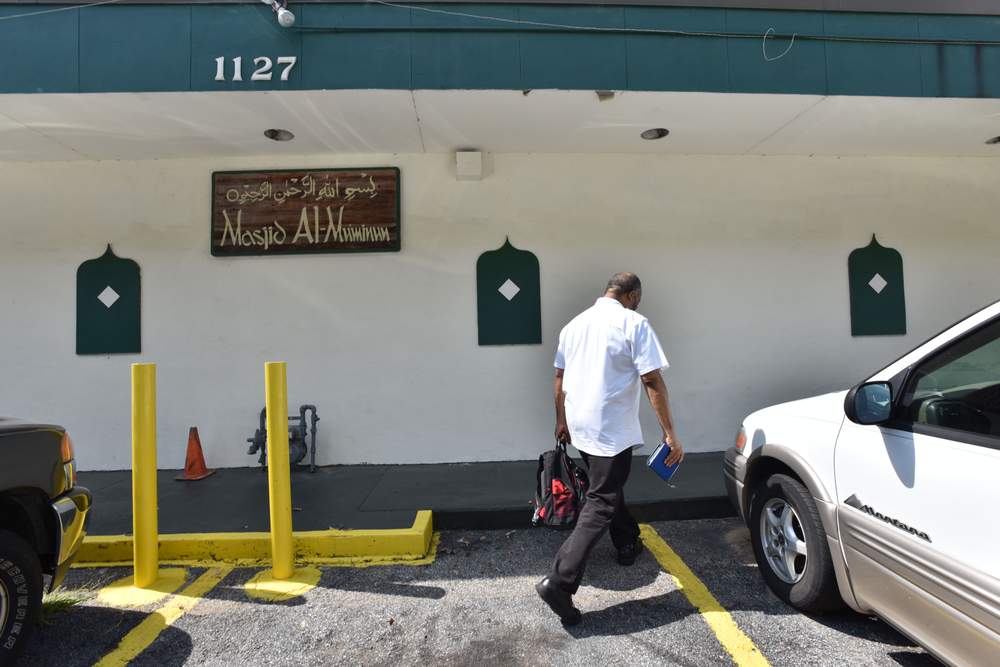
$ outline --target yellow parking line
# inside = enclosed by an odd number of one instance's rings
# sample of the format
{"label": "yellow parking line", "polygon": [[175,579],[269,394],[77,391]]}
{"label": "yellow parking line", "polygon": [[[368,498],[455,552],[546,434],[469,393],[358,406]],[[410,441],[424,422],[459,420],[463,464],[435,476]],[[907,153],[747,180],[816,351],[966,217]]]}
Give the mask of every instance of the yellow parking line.
{"label": "yellow parking line", "polygon": [[739,667],[769,667],[769,663],[751,639],[741,631],[731,616],[718,602],[707,588],[674,551],[651,526],[643,523],[640,527],[643,542],[666,572],[672,576],[678,586],[689,600],[698,610],[713,631],[718,640],[731,656]]}
{"label": "yellow parking line", "polygon": [[167,602],[157,609],[124,637],[116,649],[102,658],[94,667],[116,667],[126,665],[148,647],[168,627],[189,611],[233,569],[231,565],[222,565],[207,570],[188,586],[175,595]]}

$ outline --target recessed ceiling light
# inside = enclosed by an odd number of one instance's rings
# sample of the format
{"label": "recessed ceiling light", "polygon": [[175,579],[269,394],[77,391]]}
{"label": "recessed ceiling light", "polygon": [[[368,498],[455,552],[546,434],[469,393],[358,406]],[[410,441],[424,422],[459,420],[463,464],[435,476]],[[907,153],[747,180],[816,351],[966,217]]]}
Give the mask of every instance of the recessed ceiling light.
{"label": "recessed ceiling light", "polygon": [[989,145],[993,145],[1000,144],[1000,136],[998,136],[987,140],[985,143]]}
{"label": "recessed ceiling light", "polygon": [[641,138],[647,140],[656,140],[664,138],[669,134],[669,130],[665,128],[651,128],[641,133]]}
{"label": "recessed ceiling light", "polygon": [[269,139],[282,142],[294,139],[294,134],[288,130],[282,129],[276,129],[272,128],[265,131],[264,134]]}

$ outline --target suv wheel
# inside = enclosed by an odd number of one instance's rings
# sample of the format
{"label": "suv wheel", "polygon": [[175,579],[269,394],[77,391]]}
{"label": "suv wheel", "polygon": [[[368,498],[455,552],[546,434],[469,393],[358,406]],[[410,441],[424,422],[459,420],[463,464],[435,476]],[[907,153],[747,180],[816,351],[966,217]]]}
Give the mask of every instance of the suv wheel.
{"label": "suv wheel", "polygon": [[763,578],[778,597],[799,610],[815,613],[821,613],[841,608],[843,604],[837,585],[833,565],[816,505],[808,491],[800,482],[787,475],[777,474],[768,478],[755,492],[751,502],[749,521],[754,554]]}
{"label": "suv wheel", "polygon": [[0,665],[9,664],[25,645],[38,620],[40,613],[43,588],[41,568],[38,558],[29,545],[18,534],[0,529]]}

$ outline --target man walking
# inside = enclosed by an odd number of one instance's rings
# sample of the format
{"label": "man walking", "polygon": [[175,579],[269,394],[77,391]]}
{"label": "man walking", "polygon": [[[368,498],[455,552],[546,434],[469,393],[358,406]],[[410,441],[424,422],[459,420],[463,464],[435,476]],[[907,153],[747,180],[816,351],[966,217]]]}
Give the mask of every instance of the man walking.
{"label": "man walking", "polygon": [[630,471],[633,447],[643,443],[639,417],[640,384],[644,388],[662,429],[663,439],[672,447],[667,464],[681,462],[684,453],[673,429],[666,387],[659,370],[669,365],[656,335],[646,318],[636,312],[642,296],[641,281],[632,273],[618,273],[609,280],[604,296],[565,326],[560,334],[555,363],[556,440],[576,446],[588,466],[590,486],[576,526],[556,556],[551,573],[536,585],[536,592],[567,625],[579,623],[581,616],[571,600],[579,587],[590,552],[608,528],[621,565],[632,565],[641,549],[638,524],[625,507],[624,486]]}

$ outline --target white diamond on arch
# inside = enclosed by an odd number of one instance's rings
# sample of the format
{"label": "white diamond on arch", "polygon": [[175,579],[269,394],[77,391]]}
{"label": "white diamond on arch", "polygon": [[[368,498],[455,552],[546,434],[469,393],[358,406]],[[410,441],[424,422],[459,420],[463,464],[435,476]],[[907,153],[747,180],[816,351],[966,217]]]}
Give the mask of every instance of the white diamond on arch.
{"label": "white diamond on arch", "polygon": [[868,283],[871,288],[877,293],[875,294],[880,294],[889,283],[877,272]]}
{"label": "white diamond on arch", "polygon": [[98,296],[97,298],[109,309],[119,300],[120,296],[109,284]]}
{"label": "white diamond on arch", "polygon": [[497,290],[510,302],[521,290],[519,286],[510,279],[508,278]]}

